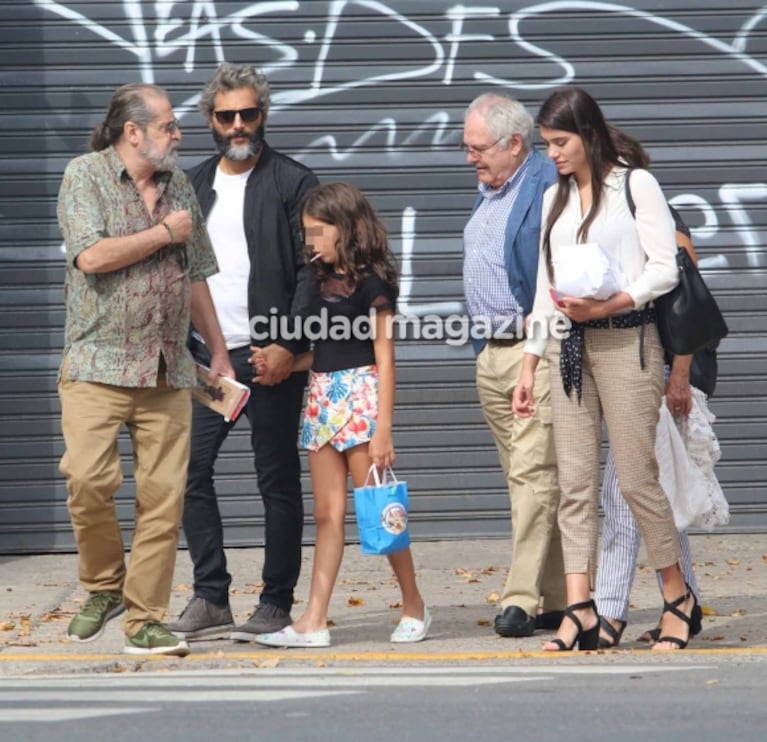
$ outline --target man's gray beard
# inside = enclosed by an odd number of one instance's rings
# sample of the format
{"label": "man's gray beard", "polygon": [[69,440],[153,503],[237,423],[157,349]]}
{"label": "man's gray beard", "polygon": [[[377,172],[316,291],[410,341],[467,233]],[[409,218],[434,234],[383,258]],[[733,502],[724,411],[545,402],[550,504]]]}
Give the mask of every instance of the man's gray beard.
{"label": "man's gray beard", "polygon": [[229,142],[222,153],[226,157],[234,161],[244,161],[254,156],[257,152],[259,147],[254,143],[249,141],[247,144],[236,145]]}
{"label": "man's gray beard", "polygon": [[139,150],[139,154],[147,161],[158,171],[171,171],[176,167],[178,156],[177,150],[173,147],[161,156],[154,155],[148,152],[148,150]]}
{"label": "man's gray beard", "polygon": [[226,137],[220,135],[217,131],[213,130],[213,137],[219,151],[224,157],[234,161],[245,161],[255,156],[261,151],[264,140],[264,127],[262,124],[249,138],[246,144],[235,145]]}

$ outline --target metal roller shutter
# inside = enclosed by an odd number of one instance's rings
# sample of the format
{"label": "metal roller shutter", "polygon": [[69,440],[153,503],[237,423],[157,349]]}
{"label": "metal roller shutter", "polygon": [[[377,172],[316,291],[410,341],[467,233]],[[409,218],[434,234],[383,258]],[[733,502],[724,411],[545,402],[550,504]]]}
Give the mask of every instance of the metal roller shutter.
{"label": "metal roller shutter", "polygon": [[[463,109],[476,94],[496,86],[509,87],[534,113],[550,88],[563,83],[582,84],[600,100],[608,116],[646,144],[666,193],[691,222],[707,278],[728,318],[732,333],[721,345],[718,393],[712,403],[723,453],[718,472],[732,507],[732,530],[766,529],[767,288],[765,145],[762,134],[766,72],[764,12],[741,0],[637,0],[633,6],[588,2],[440,2],[435,0],[232,2],[3,2],[0,8],[0,260],[0,381],[0,553],[53,551],[73,548],[58,460],[62,453],[55,379],[63,338],[63,259],[55,214],[56,191],[66,162],[85,150],[88,130],[101,118],[112,90],[121,83],[142,80],[166,86],[183,124],[185,166],[212,152],[211,138],[195,108],[196,95],[219,61],[256,63],[268,73],[274,93],[269,125],[269,142],[313,167],[323,181],[350,180],[367,192],[384,217],[403,267],[401,313],[446,316],[461,311],[461,233],[474,197],[475,181],[460,152]],[[508,497],[492,443],[481,416],[473,386],[473,359],[469,348],[414,335],[412,327],[398,347],[400,375],[396,434],[400,473],[411,483],[415,537],[508,535]],[[218,467],[218,487],[230,545],[259,543],[261,520],[244,423],[225,446]],[[127,538],[133,509],[128,440],[121,441],[127,481],[117,501]]]}

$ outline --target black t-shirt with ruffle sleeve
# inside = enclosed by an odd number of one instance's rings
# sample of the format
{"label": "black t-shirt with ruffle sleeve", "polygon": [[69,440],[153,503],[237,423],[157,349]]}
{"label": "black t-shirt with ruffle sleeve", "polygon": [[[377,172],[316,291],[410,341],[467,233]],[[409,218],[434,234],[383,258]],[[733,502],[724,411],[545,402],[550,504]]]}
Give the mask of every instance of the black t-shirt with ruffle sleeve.
{"label": "black t-shirt with ruffle sleeve", "polygon": [[375,325],[375,311],[395,310],[398,289],[371,272],[366,274],[356,286],[350,286],[343,275],[333,274],[322,282],[314,314],[316,327],[308,327],[309,332],[321,330],[321,337],[314,340],[314,357],[312,369],[318,372],[330,372],[375,364],[373,340]]}

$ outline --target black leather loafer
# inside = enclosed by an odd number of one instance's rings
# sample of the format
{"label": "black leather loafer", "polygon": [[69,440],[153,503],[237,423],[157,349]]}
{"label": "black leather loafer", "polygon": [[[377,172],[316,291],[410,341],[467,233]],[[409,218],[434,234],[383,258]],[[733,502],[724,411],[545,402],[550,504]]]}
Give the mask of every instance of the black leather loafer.
{"label": "black leather loafer", "polygon": [[535,630],[557,631],[564,616],[564,611],[550,611],[537,614],[535,618]]}
{"label": "black leather loafer", "polygon": [[498,635],[505,637],[531,637],[536,629],[536,619],[530,616],[521,608],[517,606],[508,606],[503,612],[495,617],[495,630]]}

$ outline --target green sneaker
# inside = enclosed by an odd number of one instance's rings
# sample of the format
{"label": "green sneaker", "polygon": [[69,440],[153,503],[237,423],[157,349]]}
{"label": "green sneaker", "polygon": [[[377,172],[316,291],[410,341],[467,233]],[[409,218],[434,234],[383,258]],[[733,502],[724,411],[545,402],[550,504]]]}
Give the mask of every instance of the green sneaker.
{"label": "green sneaker", "polygon": [[165,625],[156,621],[147,621],[133,637],[126,637],[126,642],[123,653],[131,654],[152,655],[172,655],[182,657],[190,653],[187,643],[169,631]]}
{"label": "green sneaker", "polygon": [[89,642],[98,639],[103,633],[107,622],[124,612],[123,595],[119,592],[92,592],[80,611],[70,621],[67,632],[67,636],[70,640],[78,642]]}

